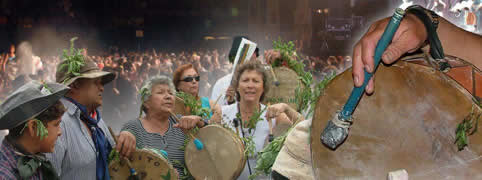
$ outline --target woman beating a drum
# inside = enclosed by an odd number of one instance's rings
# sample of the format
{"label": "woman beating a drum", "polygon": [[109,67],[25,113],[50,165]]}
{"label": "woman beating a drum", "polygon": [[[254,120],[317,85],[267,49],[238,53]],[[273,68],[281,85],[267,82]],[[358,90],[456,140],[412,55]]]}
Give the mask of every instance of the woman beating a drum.
{"label": "woman beating a drum", "polygon": [[[241,65],[236,71],[233,77],[233,86],[236,91],[237,102],[233,104],[222,107],[223,119],[223,123],[228,125],[229,127],[237,132],[239,136],[245,138],[252,137],[255,145],[255,155],[262,149],[270,133],[270,123],[272,127],[276,125],[286,123],[290,124],[298,118],[303,118],[297,112],[290,108],[285,104],[276,104],[271,106],[266,109],[266,106],[260,103],[263,99],[264,93],[268,91],[267,73],[262,65],[258,61],[253,61]],[[248,176],[255,171],[254,170],[256,163],[256,158],[249,158],[245,167],[238,179],[248,179]],[[290,118],[277,118],[284,113]]]}
{"label": "woman beating a drum", "polygon": [[[184,151],[182,148],[187,137],[183,132],[191,129],[195,127],[204,127],[207,123],[203,121],[201,117],[197,116],[184,116],[179,118],[179,122],[176,122],[175,118],[171,116],[175,103],[175,90],[171,79],[166,76],[156,76],[145,82],[141,89],[141,101],[142,99],[141,111],[145,113],[145,117],[140,117],[125,124],[122,129],[133,133],[137,140],[136,147],[139,149],[146,148],[150,148],[167,151],[168,161],[175,167],[180,176],[184,176],[183,167],[180,166],[184,164]],[[181,165],[172,162],[177,162],[177,161],[181,163]]]}
{"label": "woman beating a drum", "polygon": [[208,108],[212,113],[208,117],[214,122],[220,123],[221,117],[221,107],[214,101],[210,100],[206,97],[199,97],[198,92],[199,94],[199,86],[200,76],[197,69],[191,64],[185,64],[177,68],[173,74],[173,79],[176,90],[182,92],[187,93],[195,97],[199,100],[201,100],[202,106],[204,108]]}

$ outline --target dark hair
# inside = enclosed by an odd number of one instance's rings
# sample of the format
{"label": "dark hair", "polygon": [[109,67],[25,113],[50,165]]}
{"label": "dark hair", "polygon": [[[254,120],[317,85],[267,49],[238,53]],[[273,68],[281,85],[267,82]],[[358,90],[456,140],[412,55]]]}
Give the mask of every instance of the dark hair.
{"label": "dark hair", "polygon": [[[58,100],[57,102],[35,117],[33,117],[41,121],[46,128],[48,125],[47,123],[51,121],[55,120],[59,118],[63,115],[66,110],[62,103]],[[19,138],[22,134],[21,132],[24,128],[25,124],[29,121],[27,121],[11,129],[9,129],[9,132],[8,137],[15,139]]]}
{"label": "dark hair", "polygon": [[[260,98],[260,101],[263,101],[264,97],[264,96],[269,90],[268,74],[263,65],[258,61],[250,61],[246,63],[245,63],[238,67],[237,67],[232,80],[231,84],[235,90],[239,87],[239,83],[241,75],[246,71],[253,70],[261,74],[262,75],[263,85],[263,89],[264,91]],[[238,102],[240,100],[240,96],[238,92],[236,92],[236,98]]]}

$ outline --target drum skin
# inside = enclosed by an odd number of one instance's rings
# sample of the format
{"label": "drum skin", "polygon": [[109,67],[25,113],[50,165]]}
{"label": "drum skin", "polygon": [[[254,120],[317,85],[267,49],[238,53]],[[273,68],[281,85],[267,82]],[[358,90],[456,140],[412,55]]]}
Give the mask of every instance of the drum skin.
{"label": "drum skin", "polygon": [[177,97],[175,99],[174,113],[177,114],[185,116],[187,115],[191,115],[189,108],[185,106],[183,100]]}
{"label": "drum skin", "polygon": [[269,75],[268,79],[269,91],[265,95],[264,100],[261,102],[264,104],[269,104],[267,103],[273,104],[280,103],[280,102],[288,104],[292,108],[298,111],[299,109],[298,104],[294,102],[295,98],[295,91],[298,87],[302,87],[302,83],[298,76],[296,72],[286,67],[277,67],[272,69],[277,78],[280,84],[277,87],[274,83],[274,79],[270,70],[267,70]]}
{"label": "drum skin", "polygon": [[[129,159],[133,167],[136,171],[141,180],[164,180],[163,177],[167,177],[168,173],[170,174],[170,180],[178,180],[179,176],[177,171],[168,162],[168,161],[156,153],[149,150],[141,150],[139,149],[132,153]],[[117,160],[109,163],[109,172],[112,180],[126,180],[130,175],[130,171],[127,163],[122,163]]]}
{"label": "drum skin", "polygon": [[204,149],[200,150],[197,150],[192,140],[187,144],[185,152],[185,162],[188,169],[195,179],[224,180],[229,180],[236,179],[241,173],[246,163],[246,159],[244,155],[244,149],[242,141],[234,133],[227,129],[218,125],[210,125],[200,129],[195,137],[202,141],[204,145]]}
{"label": "drum skin", "polygon": [[352,73],[350,69],[334,78],[326,87],[324,92],[318,99],[312,124],[311,141],[313,168],[315,179],[386,179],[389,172],[404,169],[408,172],[410,179],[482,179],[482,162],[480,158],[482,154],[482,132],[477,132],[469,137],[469,146],[459,152],[455,143],[455,131],[457,126],[473,110],[478,114],[482,111],[474,102],[470,93],[451,78],[433,68],[404,61],[400,61],[390,66],[380,65],[375,76],[375,92],[370,96],[364,95],[354,113],[354,122],[350,129],[348,137],[345,142],[334,151],[324,146],[320,140],[320,135],[327,123],[343,106],[351,92],[353,87]]}

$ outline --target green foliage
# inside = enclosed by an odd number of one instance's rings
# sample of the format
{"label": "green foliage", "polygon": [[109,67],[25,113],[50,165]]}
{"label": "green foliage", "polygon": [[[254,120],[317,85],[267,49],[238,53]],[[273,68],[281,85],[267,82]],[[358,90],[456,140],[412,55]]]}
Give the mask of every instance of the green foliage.
{"label": "green foliage", "polygon": [[[34,119],[34,121],[36,125],[36,136],[40,137],[40,140],[42,140],[46,137],[48,136],[48,131],[47,129],[40,120],[36,119]],[[28,123],[25,123],[25,124],[21,131],[20,132],[21,135],[25,129],[26,128],[28,127]]]}
{"label": "green foliage", "polygon": [[240,139],[244,142],[245,148],[244,153],[246,157],[254,157],[255,155],[256,150],[255,145],[253,138],[253,136],[248,136],[250,137],[243,137]]}
{"label": "green foliage", "polygon": [[300,61],[297,60],[298,56],[297,57],[295,46],[293,42],[291,41],[285,43],[279,37],[278,41],[274,41],[273,44],[274,49],[279,51],[281,55],[282,59],[276,59],[271,66],[275,67],[279,67],[284,63],[291,69],[296,72],[299,78],[303,85],[295,89],[295,100],[298,105],[298,112],[302,112],[307,110],[310,104],[312,97],[311,85],[313,82],[313,78],[311,72],[306,72],[304,69],[304,64]]}
{"label": "green foliage", "polygon": [[190,108],[191,114],[192,115],[194,115],[202,117],[204,119],[208,119],[211,112],[212,111],[207,108],[203,108],[200,100],[198,100],[193,96],[190,94],[182,92],[177,92],[176,96],[182,99],[186,107]]}
{"label": "green foliage", "polygon": [[287,136],[291,130],[293,128],[291,128],[288,130],[282,135],[276,138],[266,146],[263,150],[258,153],[258,158],[256,164],[255,173],[252,174],[249,178],[250,180],[256,178],[258,175],[263,174],[268,175],[270,174],[272,170],[271,169],[282,147]]}
{"label": "green foliage", "polygon": [[[477,133],[478,125],[481,114],[476,114],[474,113],[474,109],[473,107],[470,113],[470,114],[465,117],[463,121],[459,124],[458,125],[456,129],[456,138],[455,143],[457,146],[459,151],[463,150],[465,146],[468,146],[468,136],[473,135],[476,131]],[[472,124],[476,123],[475,124],[475,125]]]}
{"label": "green foliage", "polygon": [[[63,58],[65,62],[60,66],[59,71],[67,71],[66,75],[67,74],[70,77],[80,76],[80,72],[81,68],[85,65],[84,57],[82,54],[82,49],[75,49],[74,46],[74,41],[78,38],[76,37],[75,37],[70,40],[71,48],[70,46],[70,51],[66,49],[63,50]],[[64,83],[69,80],[69,78],[65,78]]]}
{"label": "green foliage", "polygon": [[51,88],[50,89],[46,83],[42,83],[43,87],[49,91],[51,93],[53,93],[53,90]]}
{"label": "green foliage", "polygon": [[182,180],[189,180],[194,179],[194,178],[190,172],[189,171],[184,164],[177,160],[173,160],[173,165],[180,167],[183,169],[184,175],[180,175],[179,179],[180,178]]}
{"label": "green foliage", "polygon": [[119,152],[118,152],[114,149],[112,149],[108,157],[108,163],[111,163],[113,161],[118,161],[120,160],[120,156]]}
{"label": "green foliage", "polygon": [[[295,46],[295,44],[291,41],[284,43],[280,37],[279,36],[277,41],[273,41],[273,49],[279,50],[282,57],[282,59],[289,60],[291,59],[291,57],[297,58]],[[276,65],[281,65],[281,62],[276,62],[275,60]]]}
{"label": "green foliage", "polygon": [[161,175],[161,178],[164,180],[170,180],[171,178],[171,176],[170,169],[167,174],[164,176],[165,175]]}
{"label": "green foliage", "polygon": [[[267,106],[264,107],[266,108],[264,108],[260,111],[258,110],[253,113],[253,114],[250,118],[247,124],[248,130],[248,131],[250,134],[252,130],[256,129],[256,126],[258,122],[263,120],[264,119],[260,116],[262,115],[265,110],[266,112]],[[239,114],[238,112],[237,117]],[[238,118],[241,119],[241,117]]]}
{"label": "green foliage", "polygon": [[142,108],[144,101],[148,100],[147,99],[151,94],[151,90],[150,90],[148,85],[146,85],[142,87],[140,91],[141,100],[141,104],[139,112],[139,119],[142,115],[142,110],[143,112]]}

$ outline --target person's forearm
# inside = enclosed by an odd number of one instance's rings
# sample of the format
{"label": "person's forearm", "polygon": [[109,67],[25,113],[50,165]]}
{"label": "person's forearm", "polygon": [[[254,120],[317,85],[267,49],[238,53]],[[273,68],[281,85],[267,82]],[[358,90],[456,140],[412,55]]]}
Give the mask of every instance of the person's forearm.
{"label": "person's forearm", "polygon": [[460,58],[469,62],[476,66],[477,68],[482,69],[482,36],[466,31],[452,24],[446,20],[441,17],[438,29],[437,27],[437,32],[443,48],[445,54],[454,56]]}

